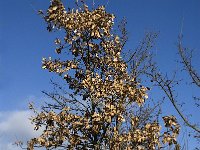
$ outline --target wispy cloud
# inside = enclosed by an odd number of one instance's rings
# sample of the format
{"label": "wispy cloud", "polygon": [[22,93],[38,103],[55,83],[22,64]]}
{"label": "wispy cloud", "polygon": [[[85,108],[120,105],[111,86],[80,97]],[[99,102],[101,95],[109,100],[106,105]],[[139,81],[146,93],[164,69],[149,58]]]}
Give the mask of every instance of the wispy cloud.
{"label": "wispy cloud", "polygon": [[26,141],[33,137],[39,136],[40,132],[33,131],[33,127],[34,128],[29,119],[33,114],[32,112],[27,110],[28,111],[22,111],[4,112],[0,112],[0,149],[5,150],[17,150],[21,148],[17,147],[14,145],[12,144],[19,140]]}

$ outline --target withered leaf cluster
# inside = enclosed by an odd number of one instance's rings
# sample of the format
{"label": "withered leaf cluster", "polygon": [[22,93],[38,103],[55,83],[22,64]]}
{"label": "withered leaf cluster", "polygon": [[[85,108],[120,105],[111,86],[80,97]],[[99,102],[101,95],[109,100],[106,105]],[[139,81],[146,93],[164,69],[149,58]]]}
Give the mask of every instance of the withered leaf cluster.
{"label": "withered leaf cluster", "polygon": [[148,88],[137,82],[135,76],[127,71],[127,65],[121,56],[123,46],[122,41],[118,35],[112,33],[112,29],[114,22],[114,15],[107,12],[104,6],[100,6],[96,9],[90,10],[87,5],[83,2],[78,5],[77,9],[72,9],[66,10],[63,4],[60,0],[52,0],[49,8],[45,14],[44,18],[48,25],[48,31],[64,30],[65,34],[63,39],[56,39],[54,43],[58,46],[56,49],[56,53],[66,55],[63,52],[66,48],[72,57],[66,60],[48,58],[43,58],[42,63],[42,68],[46,69],[59,75],[68,83],[69,89],[73,91],[69,98],[52,96],[53,99],[57,101],[58,105],[50,105],[50,109],[39,112],[36,112],[36,116],[32,118],[36,131],[43,126],[44,129],[40,137],[31,139],[28,143],[28,149],[32,150],[36,147],[44,147],[48,149],[60,147],[66,149],[109,149],[113,150],[124,149],[136,149],[140,150],[151,149],[160,149],[163,143],[176,144],[176,138],[179,132],[179,125],[174,117],[164,117],[165,125],[168,129],[163,135],[161,132],[161,127],[157,121],[149,122],[142,126],[138,126],[138,117],[133,114],[129,114],[127,110],[130,106],[135,105],[141,106],[149,96],[147,94]]}

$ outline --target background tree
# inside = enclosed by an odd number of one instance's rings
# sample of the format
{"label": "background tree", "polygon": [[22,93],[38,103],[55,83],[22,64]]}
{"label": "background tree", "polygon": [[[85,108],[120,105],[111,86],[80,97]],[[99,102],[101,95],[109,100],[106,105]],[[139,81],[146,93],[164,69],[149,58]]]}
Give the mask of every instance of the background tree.
{"label": "background tree", "polygon": [[[180,35],[178,37],[177,48],[178,54],[180,59],[177,60],[178,63],[182,64],[182,67],[179,67],[179,70],[178,70],[172,74],[170,78],[170,72],[164,73],[159,70],[159,64],[156,63],[154,59],[154,53],[147,47],[151,47],[152,41],[149,40],[151,44],[149,44],[144,48],[140,48],[135,51],[128,61],[129,62],[135,64],[139,64],[139,65],[135,65],[135,68],[138,66],[139,68],[132,70],[135,70],[136,74],[140,76],[144,76],[148,78],[147,80],[152,82],[152,84],[148,84],[152,87],[159,87],[162,93],[162,91],[163,91],[166,97],[171,103],[173,107],[183,122],[184,125],[189,128],[190,133],[188,135],[193,137],[194,138],[198,141],[200,141],[200,135],[199,120],[195,120],[195,121],[190,118],[183,112],[182,107],[184,103],[178,96],[179,95],[184,94],[177,90],[177,87],[179,87],[183,85],[185,86],[186,85],[190,87],[188,88],[199,88],[199,82],[200,77],[198,72],[197,67],[195,67],[193,60],[194,54],[194,50],[183,46],[182,41],[183,36],[181,31]],[[196,95],[191,95],[191,103],[188,105],[195,104],[195,106],[191,106],[193,109],[196,106],[198,110],[199,106],[199,96],[197,92]],[[188,85],[186,80],[179,77],[178,79],[177,75],[179,73],[181,74],[186,73],[190,79],[191,80],[189,85]],[[142,45],[146,45],[142,41]],[[198,51],[199,50],[195,51],[198,55]],[[136,62],[135,61],[135,60],[141,60]],[[185,142],[184,145],[186,144]]]}
{"label": "background tree", "polygon": [[[192,121],[186,117],[186,116],[181,109],[181,104],[180,106],[181,101],[178,98],[177,93],[179,93],[176,89],[177,86],[181,86],[181,82],[187,82],[179,78],[177,78],[177,72],[174,72],[172,77],[169,76],[169,72],[164,75],[158,68],[159,64],[158,66],[152,59],[152,56],[148,57],[145,57],[144,62],[148,62],[148,66],[143,73],[147,75],[153,83],[155,83],[153,86],[161,87],[159,88],[164,92],[166,96],[170,101],[172,105],[177,112],[180,117],[183,121],[185,125],[191,129],[194,133],[194,137],[199,141],[200,133],[199,123],[196,119],[196,123],[192,123]],[[183,70],[187,73],[191,80],[190,88],[194,86],[199,89],[200,77],[197,71],[192,63],[193,54],[193,50],[186,48],[182,45],[182,36],[183,38],[182,32],[179,36],[177,45],[178,55],[180,56],[180,60],[177,61],[183,65],[183,69],[179,67],[179,70]],[[192,103],[196,103],[195,104],[198,109],[199,105],[199,99],[198,95],[194,95],[196,96],[191,96],[191,99],[193,99]]]}
{"label": "background tree", "polygon": [[[177,104],[178,101],[175,92],[174,87],[179,84],[180,80],[176,80],[176,74],[175,72],[174,76],[170,79],[167,75],[165,76],[159,72],[156,65],[154,64],[152,64],[151,72],[146,73],[150,76],[151,79],[157,83],[156,86],[162,87],[161,88],[169,99],[176,110],[186,125],[192,129],[199,134],[200,132],[200,130],[197,124],[192,124],[184,115]],[[185,70],[189,73],[187,74],[191,77],[192,83],[198,87],[199,87],[199,76],[197,72],[191,63],[192,61],[192,55],[188,53],[192,52],[182,46],[181,42],[180,40],[178,46],[178,50],[181,60],[182,65],[183,63]],[[196,106],[199,107],[199,98],[195,96],[194,95],[193,99],[196,100]]]}
{"label": "background tree", "polygon": [[[52,149],[58,147],[62,147],[65,149],[155,149],[162,149],[166,142],[170,145],[175,144],[177,150],[179,147],[175,139],[179,133],[180,127],[174,116],[169,116],[163,117],[167,131],[162,134],[161,127],[156,116],[149,118],[152,114],[147,110],[142,114],[145,109],[141,109],[145,101],[148,97],[147,94],[148,88],[144,86],[140,85],[138,76],[147,68],[138,68],[146,56],[141,50],[147,51],[152,45],[152,41],[156,35],[154,34],[147,34],[144,40],[134,54],[126,62],[121,56],[123,48],[126,42],[126,32],[124,26],[119,26],[123,35],[121,36],[115,33],[112,29],[115,16],[106,12],[105,7],[101,6],[95,9],[90,10],[84,1],[76,2],[76,9],[66,9],[60,0],[52,0],[49,8],[46,13],[40,11],[48,25],[47,29],[51,32],[53,31],[62,30],[65,34],[63,39],[57,38],[54,43],[58,45],[55,51],[59,54],[63,54],[67,59],[62,57],[55,59],[43,59],[43,68],[55,73],[62,77],[68,85],[69,89],[68,91],[58,84],[53,83],[56,88],[63,92],[62,95],[58,92],[51,93],[43,92],[55,101],[42,107],[43,111],[37,112],[31,104],[29,108],[34,109],[36,116],[32,118],[36,130],[42,127],[44,128],[42,135],[39,137],[31,139],[28,143],[28,149],[32,150],[35,147],[44,147],[48,149]],[[136,55],[140,55],[135,61],[131,61]]]}
{"label": "background tree", "polygon": [[[146,79],[149,86],[154,88],[158,87],[161,93],[162,91],[166,97],[170,102],[182,121],[186,128],[188,127],[190,132],[187,136],[192,136],[193,140],[195,138],[199,143],[200,139],[200,135],[199,120],[193,120],[187,116],[187,114],[183,112],[183,106],[184,102],[179,99],[178,95],[184,94],[182,93],[186,91],[179,92],[176,88],[186,84],[190,88],[194,87],[198,89],[199,88],[200,78],[197,68],[194,65],[193,59],[194,55],[194,50],[183,46],[182,41],[183,36],[181,31],[178,37],[177,48],[179,59],[176,61],[182,65],[176,72],[172,72],[172,75],[170,75],[170,72],[164,73],[159,70],[159,66],[154,59],[154,52],[151,51],[150,48],[154,42],[152,39],[156,38],[157,34],[151,34],[146,36],[147,42],[142,41],[142,43],[130,57],[130,58],[127,62],[131,64],[138,64],[131,68],[137,75],[141,78],[147,77],[149,79]],[[196,105],[197,109],[200,107],[199,100],[199,96],[197,92],[196,95],[191,95],[191,103],[188,105],[195,104],[195,106],[191,106],[193,109]],[[191,80],[189,86],[186,80],[181,78],[177,76],[178,73],[182,74],[186,73]],[[153,36],[155,38],[149,38]],[[198,55],[198,50],[196,51]],[[184,143],[183,145],[183,146],[187,143]]]}

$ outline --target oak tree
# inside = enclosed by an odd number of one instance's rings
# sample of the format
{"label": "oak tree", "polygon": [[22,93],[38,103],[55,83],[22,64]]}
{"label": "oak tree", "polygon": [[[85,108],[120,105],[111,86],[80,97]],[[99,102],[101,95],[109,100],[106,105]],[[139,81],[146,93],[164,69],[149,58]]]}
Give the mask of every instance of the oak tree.
{"label": "oak tree", "polygon": [[159,119],[151,120],[147,118],[145,122],[141,123],[141,116],[135,112],[143,106],[148,100],[148,93],[149,88],[141,85],[137,79],[137,65],[135,64],[131,67],[129,61],[125,61],[122,56],[126,39],[126,34],[122,27],[122,36],[113,31],[114,20],[115,18],[114,14],[108,13],[104,6],[90,9],[88,5],[83,1],[75,1],[76,7],[72,9],[66,9],[61,0],[51,0],[51,4],[46,12],[40,11],[40,12],[48,26],[47,28],[49,32],[59,31],[63,31],[65,37],[54,40],[57,47],[55,51],[60,57],[56,59],[50,58],[43,58],[42,63],[42,68],[59,75],[67,84],[68,90],[62,90],[64,88],[55,83],[53,84],[63,91],[63,95],[58,93],[44,93],[53,99],[53,102],[42,107],[42,111],[36,111],[31,104],[30,108],[34,110],[35,115],[32,119],[32,123],[35,124],[35,131],[42,127],[42,134],[38,137],[31,139],[27,144],[27,149],[32,150],[36,147],[42,147],[48,149],[60,148],[67,149],[96,149],[94,150],[107,149],[115,150],[124,149],[136,149],[140,150],[151,149],[161,149],[167,145],[175,145],[176,149],[179,149],[176,139],[180,130],[180,126],[174,116],[163,116],[164,126],[162,131]]}

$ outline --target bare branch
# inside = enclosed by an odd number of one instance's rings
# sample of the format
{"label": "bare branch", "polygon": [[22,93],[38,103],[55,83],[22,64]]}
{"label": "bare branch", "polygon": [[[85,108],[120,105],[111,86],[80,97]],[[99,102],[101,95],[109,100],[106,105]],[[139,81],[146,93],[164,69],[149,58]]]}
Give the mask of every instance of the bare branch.
{"label": "bare branch", "polygon": [[[182,62],[185,68],[188,72],[193,82],[191,83],[193,83],[197,86],[200,87],[200,76],[197,72],[193,66],[191,62],[192,62],[192,50],[188,49],[189,48],[184,48],[182,45],[182,35],[179,36],[178,48],[179,54],[182,60]],[[189,54],[188,55],[188,50],[191,53]]]}

